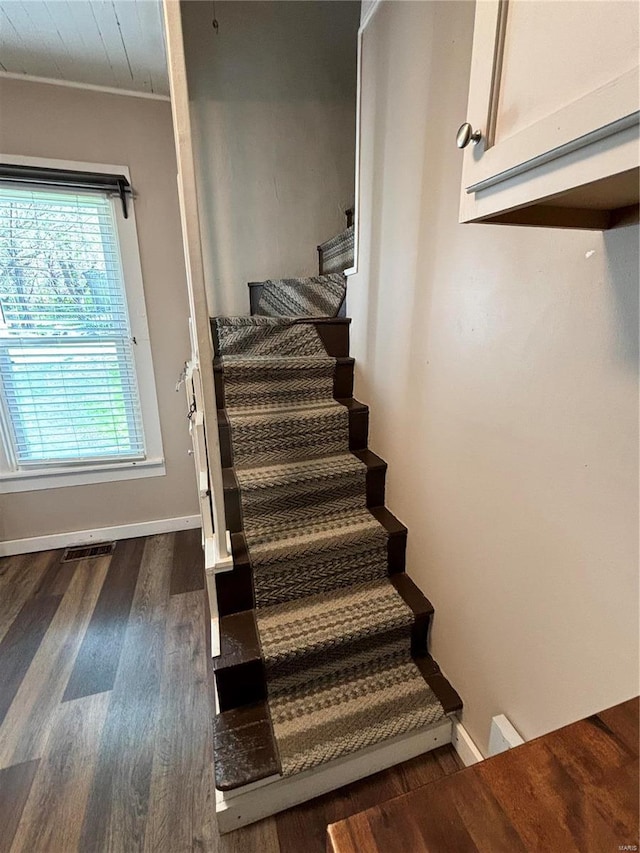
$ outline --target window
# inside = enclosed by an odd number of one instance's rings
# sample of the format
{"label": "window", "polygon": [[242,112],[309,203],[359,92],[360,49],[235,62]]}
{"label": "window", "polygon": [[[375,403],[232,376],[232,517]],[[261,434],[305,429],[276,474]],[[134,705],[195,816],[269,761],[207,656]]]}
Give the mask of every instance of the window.
{"label": "window", "polygon": [[132,209],[125,220],[120,199],[103,190],[0,182],[0,426],[1,438],[0,479],[4,492],[163,473],[158,417]]}

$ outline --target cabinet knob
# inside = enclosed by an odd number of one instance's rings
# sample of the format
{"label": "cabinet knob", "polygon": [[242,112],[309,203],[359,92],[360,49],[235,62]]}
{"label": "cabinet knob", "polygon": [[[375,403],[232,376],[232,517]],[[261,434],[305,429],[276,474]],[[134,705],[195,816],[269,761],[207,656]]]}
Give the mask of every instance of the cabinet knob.
{"label": "cabinet knob", "polygon": [[480,141],[482,134],[480,130],[473,131],[472,125],[465,121],[459,128],[456,135],[456,143],[458,148],[463,149],[472,141],[475,145]]}

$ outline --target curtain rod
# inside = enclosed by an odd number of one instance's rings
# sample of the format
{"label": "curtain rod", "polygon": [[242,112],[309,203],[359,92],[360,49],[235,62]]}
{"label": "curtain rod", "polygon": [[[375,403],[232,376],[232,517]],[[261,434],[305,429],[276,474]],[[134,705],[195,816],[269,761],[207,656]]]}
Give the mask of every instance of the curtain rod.
{"label": "curtain rod", "polygon": [[115,192],[121,200],[124,217],[128,219],[127,196],[133,197],[133,189],[127,178],[123,175],[94,172],[78,171],[6,164],[0,164],[0,182],[26,183],[65,188],[102,190]]}

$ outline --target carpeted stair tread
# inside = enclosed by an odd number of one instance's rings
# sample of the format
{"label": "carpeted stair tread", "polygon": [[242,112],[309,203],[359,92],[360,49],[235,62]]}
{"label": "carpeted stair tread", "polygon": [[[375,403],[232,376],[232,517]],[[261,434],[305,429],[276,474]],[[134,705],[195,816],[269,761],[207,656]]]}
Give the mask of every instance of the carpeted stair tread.
{"label": "carpeted stair tread", "polygon": [[446,717],[440,702],[424,680],[416,666],[407,655],[404,660],[395,659],[357,674],[342,673],[330,683],[318,684],[308,683],[302,690],[269,697],[268,703],[283,776],[296,774],[388,739],[437,724]]}
{"label": "carpeted stair tread", "polygon": [[285,660],[289,661],[374,635],[379,632],[404,627],[409,628],[413,622],[413,612],[388,580],[375,581],[258,610],[256,617],[263,655],[267,667],[271,668]]}
{"label": "carpeted stair tread", "polygon": [[238,612],[220,618],[220,653],[213,661],[222,710],[263,699],[268,692],[265,677],[269,678],[270,696],[300,688],[307,682],[330,682],[346,670],[355,673],[397,658],[404,659],[413,647],[417,654],[425,655],[429,622],[434,608],[406,575],[400,574],[389,579],[354,585],[331,594],[315,595],[279,606]]}
{"label": "carpeted stair tread", "polygon": [[223,467],[240,466],[250,467],[277,462],[284,459],[299,460],[327,455],[336,455],[344,450],[345,444],[351,452],[366,449],[368,436],[369,411],[367,406],[352,398],[337,401],[333,399],[310,405],[285,406],[238,413],[224,409],[217,410],[222,462]]}
{"label": "carpeted stair tread", "polygon": [[306,326],[297,322],[280,318],[258,317],[243,317],[237,318],[217,317],[212,319],[212,326],[217,353],[223,356],[243,355],[250,356],[273,356],[280,357],[319,356],[326,357],[327,353],[317,333],[311,334]]}
{"label": "carpeted stair tread", "polygon": [[333,397],[336,360],[327,356],[290,356],[284,357],[239,355],[221,357],[221,364],[224,380],[224,408],[252,411],[280,406],[321,403]]}
{"label": "carpeted stair tread", "polygon": [[354,260],[354,227],[350,226],[339,234],[327,240],[318,246],[318,250],[321,258],[321,268],[323,273],[338,272],[343,272],[353,266]]}
{"label": "carpeted stair tread", "polygon": [[254,607],[268,606],[288,600],[333,590],[363,581],[373,580],[404,571],[407,530],[385,507],[377,507],[332,519],[325,530],[310,532],[305,528],[283,532],[282,537],[269,535],[260,540],[257,536],[252,542],[252,559],[244,533],[233,533],[231,539],[235,570],[216,575],[219,612],[223,615]]}
{"label": "carpeted stair tread", "polygon": [[327,518],[366,508],[366,489],[367,465],[350,452],[334,456],[238,470],[234,472],[240,489],[243,524],[250,548],[253,536],[262,535],[271,530],[278,531],[280,535],[289,528],[307,525],[310,531]]}
{"label": "carpeted stair tread", "polygon": [[332,399],[313,405],[282,407],[250,413],[227,412],[226,416],[230,427],[233,450],[233,463],[236,468],[247,468],[275,463],[281,460],[300,461],[328,455],[339,455],[349,444],[349,409]]}
{"label": "carpeted stair tread", "polygon": [[[342,469],[339,458],[329,467],[326,459],[318,459],[312,477],[307,476],[313,460],[300,464],[292,477],[291,466],[273,466],[245,471],[223,470],[228,527],[233,531],[243,530],[243,540],[252,569],[256,604],[260,607],[299,597],[385,576],[388,572],[403,570],[406,528],[388,513],[377,517],[366,509],[366,502],[381,502],[384,491],[384,463],[376,456],[364,463],[351,453],[348,463]],[[238,483],[246,475],[251,486],[244,490]],[[254,474],[258,469],[265,475],[261,480]],[[390,524],[391,533],[387,532],[386,524]],[[366,483],[363,495],[362,477]]]}
{"label": "carpeted stair tread", "polygon": [[270,697],[293,694],[308,684],[328,684],[350,673],[354,676],[395,660],[409,659],[412,646],[420,644],[426,653],[427,625],[433,609],[427,599],[416,611],[388,578],[346,588],[273,607],[257,609],[255,616]]}
{"label": "carpeted stair tread", "polygon": [[[284,531],[276,537],[267,532],[262,535],[256,534],[252,537],[252,550],[255,554],[264,553],[266,559],[270,553],[275,553],[279,550],[292,548],[307,553],[312,550],[325,550],[332,538],[351,535],[356,535],[360,532],[375,531],[382,528],[387,538],[406,538],[407,528],[385,507],[373,507],[344,515],[328,518],[324,524],[318,525],[315,530],[310,530],[305,526]],[[232,534],[231,540],[234,545],[234,564],[242,563],[249,559],[247,550],[246,533]]]}
{"label": "carpeted stair tread", "polygon": [[[317,614],[330,610],[339,627],[335,640],[338,644],[351,633],[359,631],[363,637],[391,627],[409,627],[424,616],[433,614],[433,606],[407,576],[403,574],[390,579],[357,585],[322,596],[316,595],[274,607],[243,611],[220,617],[220,654],[211,661],[215,671],[262,658],[269,662],[277,662],[286,656],[314,653],[319,644],[325,644],[326,626],[317,624]],[[305,637],[297,652],[287,646],[286,639],[290,626],[296,631],[306,619],[311,620],[304,626]],[[356,615],[348,612],[349,607],[362,606],[362,611]],[[426,649],[421,653],[426,657]]]}
{"label": "carpeted stair tread", "polygon": [[341,273],[328,273],[330,274],[307,277],[270,280],[258,283],[263,285],[257,307],[257,314],[274,317],[332,317],[337,315],[344,300],[346,292],[346,277]]}
{"label": "carpeted stair tread", "polygon": [[354,583],[384,578],[388,572],[388,535],[386,530],[365,508],[348,514],[341,514],[326,520],[324,529],[309,529],[308,525],[284,531],[282,536],[256,535],[251,540],[251,555],[254,571],[255,602],[259,608],[344,587]]}
{"label": "carpeted stair tread", "polygon": [[251,411],[306,403],[313,405],[331,398],[340,399],[351,397],[353,392],[353,379],[354,359],[350,357],[323,358],[319,357],[291,357],[270,360],[266,357],[249,358],[245,356],[216,357],[214,361],[214,372],[218,405],[222,408]]}
{"label": "carpeted stair tread", "polygon": [[349,475],[355,473],[362,474],[367,465],[354,454],[347,451],[334,455],[330,455],[317,459],[306,459],[294,461],[289,461],[243,469],[237,472],[237,477],[244,490],[262,490],[286,482],[290,485],[299,484],[310,481],[321,481],[344,473]]}
{"label": "carpeted stair tread", "polygon": [[[216,789],[228,791],[281,773],[282,769],[269,706],[274,705],[275,711],[286,723],[293,711],[300,712],[300,732],[313,730],[313,714],[305,713],[304,699],[297,698],[287,709],[284,700],[276,700],[269,704],[266,700],[223,712],[215,716],[213,725],[216,760],[214,764]],[[438,724],[444,716],[462,709],[462,702],[458,694],[440,671],[439,666],[428,654],[412,661],[430,691],[420,703],[420,709],[426,707],[434,710],[424,715],[428,719],[433,717],[433,722],[415,726],[421,728]],[[363,703],[362,693],[366,693],[367,683],[366,677],[360,681],[349,678],[344,684],[322,689],[311,705],[317,708],[316,717],[338,700],[337,708],[345,709],[349,695],[357,694],[356,708]],[[397,699],[398,677],[400,681],[400,689],[406,689],[402,683],[403,675],[409,675],[413,683],[414,671],[402,672],[394,678],[393,673],[397,669],[395,665],[390,668],[388,683]],[[385,712],[370,694],[363,702],[368,706],[374,705],[376,722],[382,719]],[[379,730],[374,733],[373,743],[386,739]],[[396,700],[391,707],[392,714],[403,709]],[[442,713],[432,706],[432,694],[439,703]],[[286,732],[279,728],[279,734],[286,746]],[[290,751],[295,756],[295,742],[290,741]],[[339,748],[334,750],[339,758],[345,753]],[[297,767],[295,761],[289,760],[289,769]],[[421,723],[422,719],[413,717],[411,723]],[[394,720],[393,727],[398,728],[398,722]],[[333,722],[334,732],[337,725]]]}

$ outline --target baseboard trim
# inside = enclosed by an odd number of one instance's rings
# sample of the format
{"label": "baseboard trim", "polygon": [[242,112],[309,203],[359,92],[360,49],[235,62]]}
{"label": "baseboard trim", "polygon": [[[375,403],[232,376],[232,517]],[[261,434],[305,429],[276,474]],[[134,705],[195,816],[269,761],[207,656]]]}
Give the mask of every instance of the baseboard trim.
{"label": "baseboard trim", "polygon": [[128,524],[19,539],[9,540],[0,543],[0,557],[10,556],[46,550],[50,550],[79,545],[84,545],[100,541],[110,541],[158,534],[193,528],[201,527],[201,515],[190,515]]}
{"label": "baseboard trim", "polygon": [[230,791],[228,795],[216,790],[216,814],[220,833],[226,833],[279,812],[452,742],[452,720],[446,719],[427,729],[394,738],[351,755],[287,778],[273,777],[235,791]]}
{"label": "baseboard trim", "polygon": [[460,721],[454,719],[453,726],[451,743],[465,767],[484,761],[484,757],[478,748],[466,729]]}

